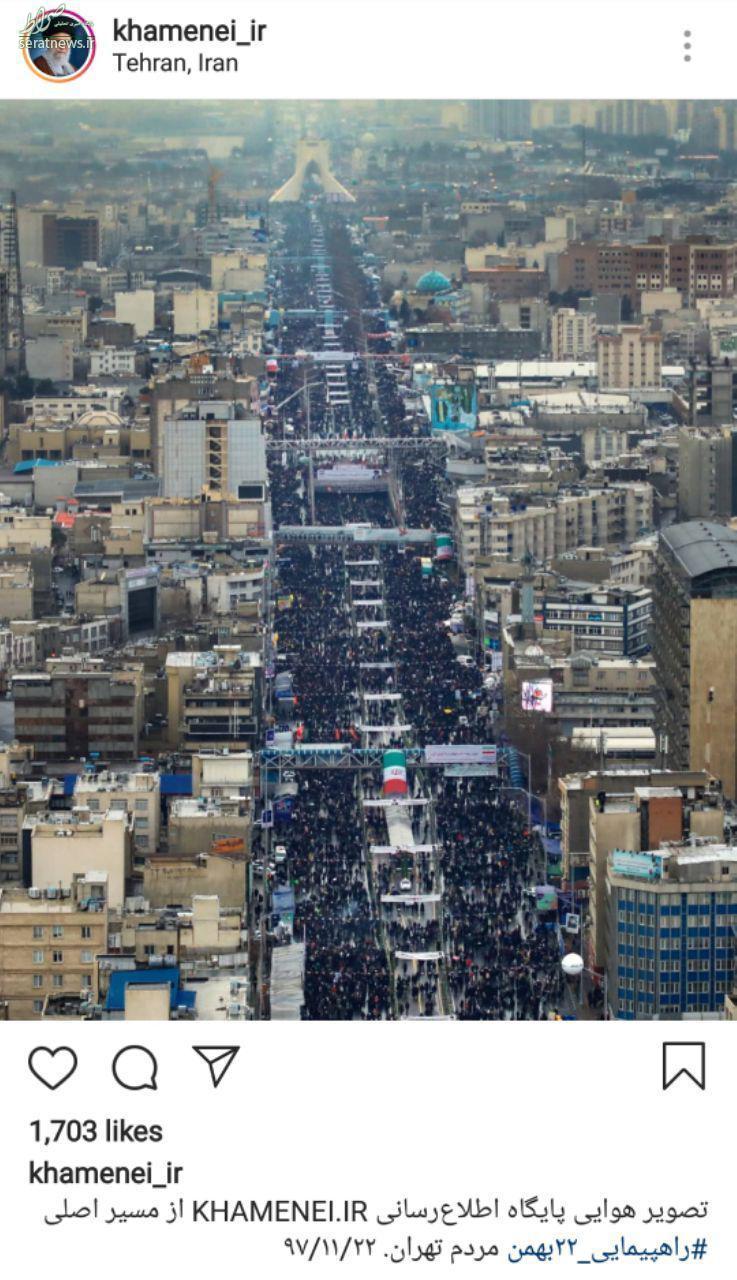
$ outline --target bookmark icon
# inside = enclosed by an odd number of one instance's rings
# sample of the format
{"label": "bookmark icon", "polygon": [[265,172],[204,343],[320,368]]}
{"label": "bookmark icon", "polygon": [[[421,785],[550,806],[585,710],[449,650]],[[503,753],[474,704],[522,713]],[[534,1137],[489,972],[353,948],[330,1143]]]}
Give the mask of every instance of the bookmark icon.
{"label": "bookmark icon", "polygon": [[666,1090],[682,1077],[690,1081],[703,1091],[706,1086],[706,1042],[664,1042],[662,1064],[663,1072],[662,1089]]}
{"label": "bookmark icon", "polygon": [[239,1046],[192,1046],[194,1050],[207,1064],[209,1069],[213,1087],[217,1088],[232,1064],[239,1050]]}

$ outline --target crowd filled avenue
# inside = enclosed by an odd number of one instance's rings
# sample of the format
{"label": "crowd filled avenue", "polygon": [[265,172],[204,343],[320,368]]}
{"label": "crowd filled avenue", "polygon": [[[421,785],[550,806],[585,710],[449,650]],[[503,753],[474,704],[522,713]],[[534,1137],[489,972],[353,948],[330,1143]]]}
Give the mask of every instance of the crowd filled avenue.
{"label": "crowd filled avenue", "polygon": [[[494,742],[495,708],[476,660],[460,657],[449,622],[464,606],[453,558],[436,554],[435,536],[448,530],[443,452],[432,438],[418,439],[398,357],[385,357],[378,294],[355,237],[337,212],[305,210],[287,212],[272,257],[273,300],[281,315],[270,396],[274,445],[270,452],[270,487],[277,550],[272,571],[274,675],[289,684],[289,704],[269,702],[269,724],[297,748],[283,823],[285,861],[272,867],[261,891],[294,890],[293,939],[304,946],[302,1019],[459,1018],[543,1018],[561,999],[558,942],[536,910],[534,886],[540,872],[539,839],[492,771],[472,778],[427,763],[423,749]],[[299,768],[299,749],[321,751],[322,767]],[[411,441],[414,446],[383,454],[371,440]],[[396,536],[409,527],[420,542]]]}

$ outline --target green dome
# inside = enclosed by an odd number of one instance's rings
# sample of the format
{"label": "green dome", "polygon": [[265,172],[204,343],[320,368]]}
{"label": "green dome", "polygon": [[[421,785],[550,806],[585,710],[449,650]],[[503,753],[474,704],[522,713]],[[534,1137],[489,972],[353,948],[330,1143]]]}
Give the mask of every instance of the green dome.
{"label": "green dome", "polygon": [[424,294],[432,294],[446,292],[451,288],[451,282],[445,275],[436,270],[430,270],[419,278],[415,286],[415,291]]}

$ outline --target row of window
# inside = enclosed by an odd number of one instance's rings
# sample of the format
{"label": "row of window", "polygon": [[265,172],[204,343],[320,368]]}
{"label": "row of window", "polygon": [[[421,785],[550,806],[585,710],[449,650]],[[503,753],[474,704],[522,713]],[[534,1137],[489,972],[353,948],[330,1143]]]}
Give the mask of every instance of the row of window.
{"label": "row of window", "polygon": [[[737,901],[733,892],[721,891],[713,894],[701,893],[691,895],[687,904],[682,901],[675,903],[660,903],[660,912],[661,916],[680,915],[685,904],[689,916],[699,914],[699,908],[710,907],[713,900],[716,904],[718,914],[720,914],[719,908],[729,908],[728,914],[737,914]],[[653,914],[658,895],[646,891],[626,888],[619,892],[619,906],[620,912],[624,909],[623,904],[628,904],[627,909],[631,912],[636,904],[641,911],[645,911],[649,914]],[[708,912],[702,910],[701,914],[708,918]]]}
{"label": "row of window", "polygon": [[[108,807],[110,811],[126,811],[128,807],[127,801],[120,799],[112,799]],[[86,799],[86,806],[91,810],[98,811],[100,808],[100,801],[98,797],[91,796]],[[147,812],[149,805],[149,801],[145,799],[137,799],[134,803],[134,807],[136,811],[140,811]]]}
{"label": "row of window", "polygon": [[[32,955],[34,964],[44,964],[46,954],[44,950],[38,949],[34,949]],[[85,964],[93,963],[94,959],[93,952],[88,950],[83,950],[79,953],[80,959],[80,963]],[[55,964],[60,964],[64,963],[64,952],[59,950],[52,950],[51,955],[51,962]]]}
{"label": "row of window", "polygon": [[[73,983],[75,990],[79,988],[91,989],[92,985],[92,978],[90,974],[74,975]],[[63,989],[65,974],[53,974],[51,980],[51,985],[53,989]],[[34,974],[32,980],[32,987],[36,990],[43,989],[45,980],[44,975],[38,974]]]}
{"label": "row of window", "polygon": [[[710,983],[706,981],[692,982],[686,984],[687,995],[707,995],[710,991]],[[636,991],[643,994],[647,999],[652,998],[654,991],[654,982],[638,981]],[[680,984],[672,983],[668,984],[661,984],[661,994],[671,996],[680,992]],[[632,989],[621,987],[619,992],[624,994],[624,998],[627,999]],[[714,986],[719,987],[718,983]]]}
{"label": "row of window", "polygon": [[[51,926],[50,936],[55,939],[62,939],[65,935],[65,926],[58,924]],[[39,925],[33,925],[33,937],[35,941],[46,937],[46,927]],[[82,925],[80,928],[80,935],[83,940],[88,940],[92,938],[92,927],[88,925]],[[67,937],[71,936],[71,930],[67,925]]]}
{"label": "row of window", "polygon": [[[650,980],[654,967],[652,963],[644,967],[636,968],[619,964],[617,972],[620,979],[633,979],[637,977],[643,979]],[[687,964],[688,974],[709,973],[713,970],[709,960],[702,960]],[[681,971],[681,964],[665,964],[658,966],[658,971],[661,977],[680,975]],[[724,957],[725,961],[722,965],[714,964],[713,969],[716,976],[725,972],[730,968]]]}

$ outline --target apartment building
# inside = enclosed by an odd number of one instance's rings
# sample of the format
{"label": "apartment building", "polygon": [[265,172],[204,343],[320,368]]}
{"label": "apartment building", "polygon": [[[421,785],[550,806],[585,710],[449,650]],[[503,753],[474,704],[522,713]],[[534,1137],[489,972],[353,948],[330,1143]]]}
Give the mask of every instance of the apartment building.
{"label": "apartment building", "polygon": [[218,330],[218,293],[208,290],[196,288],[184,290],[178,289],[173,294],[173,336],[196,336],[205,331]]}
{"label": "apartment building", "polygon": [[737,531],[709,521],[689,521],[661,530],[653,586],[653,651],[657,667],[660,694],[658,723],[667,740],[669,762],[679,768],[704,768],[722,780],[726,796],[737,799],[737,723],[734,710],[737,703]]}
{"label": "apartment building", "polygon": [[108,912],[106,879],[91,873],[74,877],[64,891],[0,887],[0,1001],[7,1002],[9,1019],[27,1020],[41,1017],[49,1000],[69,996],[77,1002],[95,1004],[98,996],[97,957],[108,949]]}
{"label": "apartment building", "polygon": [[221,496],[255,500],[263,500],[267,478],[265,444],[260,419],[229,401],[201,401],[192,403],[173,417],[165,417],[160,430],[162,491],[165,498],[194,498],[206,491]]}
{"label": "apartment building", "polygon": [[93,870],[106,875],[108,908],[112,911],[122,910],[132,872],[133,822],[127,812],[112,810],[95,817],[87,808],[70,811],[52,811],[26,816],[23,826],[23,884],[48,892],[71,890],[76,877],[85,875]]}
{"label": "apartment building", "polygon": [[615,732],[622,728],[653,727],[656,714],[655,666],[652,661],[602,657],[596,657],[590,653],[574,653],[569,658],[551,661],[549,674],[553,681],[553,703],[556,720],[563,735],[570,736],[577,726],[589,726]]}
{"label": "apartment building", "polygon": [[[611,836],[610,848],[618,847],[653,848],[664,839],[684,839],[691,835],[723,838],[725,821],[724,796],[720,785],[709,773],[701,771],[654,769],[640,767],[571,773],[561,778],[558,783],[561,811],[561,836],[564,880],[583,887],[588,883],[593,843],[597,839],[603,848],[603,834],[597,835],[592,828],[592,822],[602,820],[602,834],[607,829]],[[675,837],[671,826],[651,825],[654,816],[672,809],[670,804],[663,809],[637,806],[637,790],[670,791],[678,789],[683,799],[681,825]],[[641,835],[637,844],[630,825],[619,827],[612,815],[621,802],[633,806],[639,813]]]}
{"label": "apartment building", "polygon": [[543,625],[546,630],[570,632],[573,649],[630,658],[641,656],[649,650],[652,615],[652,597],[649,589],[640,587],[591,590],[584,587],[569,586],[568,590],[546,593],[543,602]]}
{"label": "apartment building", "polygon": [[662,333],[648,331],[641,325],[622,325],[613,330],[599,331],[597,338],[597,366],[599,390],[617,390],[651,388],[659,388],[662,382]]}
{"label": "apartment building", "polygon": [[[728,517],[737,514],[737,433],[731,427],[711,429],[682,428],[678,434],[678,517],[683,520],[710,520],[716,517]],[[731,393],[729,415],[731,420]]]}
{"label": "apartment building", "polygon": [[251,795],[253,786],[253,754],[249,752],[226,751],[199,751],[192,755],[193,795],[208,800],[216,800],[222,797],[240,797],[247,800]]}
{"label": "apartment building", "polygon": [[242,750],[255,747],[260,713],[261,685],[261,658],[259,654],[243,651],[239,645],[221,645],[208,652],[178,652],[169,654],[166,663],[169,745],[192,751],[222,748]]}
{"label": "apartment building", "polygon": [[226,616],[235,614],[241,605],[247,605],[263,599],[265,579],[264,563],[258,563],[250,567],[228,572],[219,572],[216,568],[207,574],[206,583],[208,609],[213,613]]}
{"label": "apartment building", "polygon": [[706,240],[682,240],[663,242],[656,238],[644,244],[635,244],[594,241],[570,244],[567,250],[558,256],[558,288],[563,292],[569,289],[595,293],[616,293],[635,297],[644,291],[679,290],[687,304],[693,306],[700,299],[730,297],[734,295],[737,270],[737,243],[713,243]]}
{"label": "apartment building", "polygon": [[92,377],[107,376],[129,376],[135,374],[135,350],[107,345],[94,350],[90,354],[90,373]]}
{"label": "apartment building", "polygon": [[608,856],[606,871],[605,960],[609,983],[609,998],[615,1017],[625,1020],[644,1019],[677,1020],[686,1015],[706,1016],[723,1011],[727,994],[732,990],[737,944],[737,848],[705,842],[644,851],[616,850]]}
{"label": "apartment building", "polygon": [[15,705],[15,731],[19,742],[33,744],[38,758],[52,763],[94,758],[129,762],[139,755],[139,738],[143,721],[143,667],[132,663],[113,671],[100,659],[90,658],[86,660],[49,659],[46,672],[30,672],[13,675],[11,689]]}
{"label": "apartment building", "polygon": [[80,808],[89,810],[91,816],[119,810],[126,813],[132,818],[133,830],[134,859],[139,862],[146,856],[155,853],[159,846],[161,807],[160,780],[158,772],[128,771],[104,771],[99,773],[83,774],[77,779],[74,791],[74,804]]}
{"label": "apartment building", "polygon": [[621,482],[604,488],[562,493],[553,499],[528,496],[513,498],[492,488],[465,485],[457,490],[454,515],[459,556],[466,572],[472,572],[479,557],[522,562],[528,553],[537,561],[544,562],[582,546],[616,547],[630,543],[653,527],[653,489],[646,482]]}
{"label": "apartment building", "polygon": [[572,308],[559,308],[553,314],[551,322],[551,342],[552,360],[559,361],[567,359],[576,360],[590,359],[596,353],[597,320],[594,314],[579,312]]}

